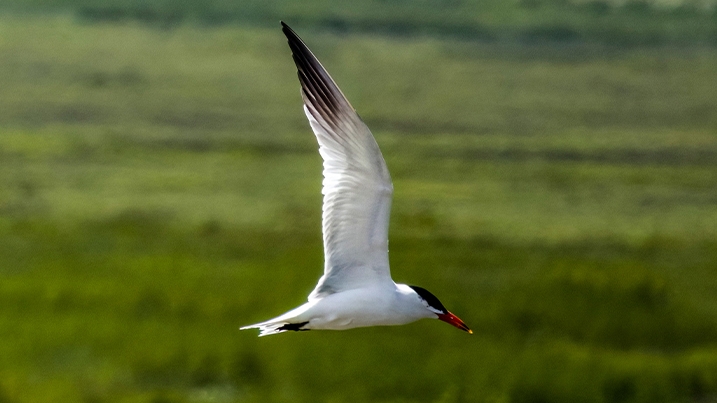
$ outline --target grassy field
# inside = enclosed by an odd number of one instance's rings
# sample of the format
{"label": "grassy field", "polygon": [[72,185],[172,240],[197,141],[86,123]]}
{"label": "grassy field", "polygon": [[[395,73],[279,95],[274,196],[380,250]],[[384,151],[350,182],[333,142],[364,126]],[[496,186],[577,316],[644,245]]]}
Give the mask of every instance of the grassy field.
{"label": "grassy field", "polygon": [[0,4],[0,12],[39,14],[63,12],[82,21],[107,22],[121,22],[134,21],[153,26],[169,28],[188,23],[206,26],[243,25],[274,27],[280,19],[303,24],[314,29],[339,33],[366,33],[394,36],[425,36],[489,42],[508,42],[529,43],[544,42],[563,43],[586,42],[625,46],[637,46],[671,44],[685,45],[696,44],[717,46],[717,0],[410,0],[353,0],[350,5],[326,0],[276,0],[270,1],[248,0],[5,0]]}
{"label": "grassy field", "polygon": [[393,279],[427,287],[475,330],[473,337],[432,320],[401,327],[287,334],[259,339],[237,327],[276,315],[302,302],[320,275],[322,260],[320,225],[321,160],[301,108],[298,83],[285,39],[277,27],[183,24],[169,29],[128,21],[112,24],[89,24],[70,15],[0,17],[0,390],[0,402],[92,401],[96,402],[715,402],[717,396],[717,51],[708,46],[620,48],[593,43],[535,43],[458,41],[435,37],[345,34],[295,24],[374,132],[393,176],[395,188],[390,240]]}

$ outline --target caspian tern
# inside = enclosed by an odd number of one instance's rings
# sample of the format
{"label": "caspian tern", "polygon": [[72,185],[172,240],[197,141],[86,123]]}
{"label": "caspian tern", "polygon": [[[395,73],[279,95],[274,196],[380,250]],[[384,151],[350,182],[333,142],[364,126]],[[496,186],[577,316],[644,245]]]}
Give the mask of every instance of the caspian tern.
{"label": "caspian tern", "polygon": [[374,137],[327,72],[306,45],[289,26],[281,22],[297,67],[305,113],[319,143],[319,152],[323,160],[323,237],[325,257],[324,273],[305,304],[273,319],[241,328],[245,329],[258,328],[260,337],[290,331],[300,331],[320,329],[341,330],[360,327],[405,324],[424,318],[439,319],[472,334],[468,326],[459,318],[447,310],[437,298],[424,288],[394,283],[390,274],[388,255],[388,226],[393,187],[387,167]]}

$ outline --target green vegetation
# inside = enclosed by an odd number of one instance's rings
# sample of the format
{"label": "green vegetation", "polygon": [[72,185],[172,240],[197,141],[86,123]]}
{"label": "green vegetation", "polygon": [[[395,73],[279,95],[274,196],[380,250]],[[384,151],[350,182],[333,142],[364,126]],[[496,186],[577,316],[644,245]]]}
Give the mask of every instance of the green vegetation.
{"label": "green vegetation", "polygon": [[0,402],[86,401],[93,402],[708,402],[717,398],[717,111],[717,51],[703,46],[626,49],[579,42],[559,45],[464,41],[415,36],[342,35],[311,28],[303,35],[375,133],[393,176],[395,187],[390,244],[394,279],[427,287],[475,330],[473,337],[431,320],[400,327],[286,334],[261,339],[237,328],[299,305],[319,278],[322,262],[320,231],[320,158],[301,108],[298,84],[285,40],[277,27],[181,24],[169,30],[127,21],[120,24],[88,24],[66,15],[18,15],[0,20]]}
{"label": "green vegetation", "polygon": [[4,0],[0,10],[28,13],[66,12],[83,21],[108,22],[137,21],[155,26],[170,27],[189,22],[202,25],[249,24],[273,28],[280,19],[334,32],[361,32],[405,36],[424,35],[485,41],[550,42],[570,43],[583,41],[623,46],[698,43],[712,46],[717,44],[717,2],[712,0],[421,0],[353,0],[349,8],[343,3],[325,0],[278,0],[272,1],[250,0],[24,0]]}

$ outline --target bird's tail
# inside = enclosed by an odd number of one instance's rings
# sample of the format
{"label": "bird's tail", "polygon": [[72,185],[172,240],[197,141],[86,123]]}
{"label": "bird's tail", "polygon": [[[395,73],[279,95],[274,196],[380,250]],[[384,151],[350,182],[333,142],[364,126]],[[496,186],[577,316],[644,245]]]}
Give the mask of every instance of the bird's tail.
{"label": "bird's tail", "polygon": [[260,330],[259,337],[282,333],[288,331],[307,331],[311,329],[302,328],[310,322],[292,323],[284,321],[277,321],[271,320],[269,321],[260,323],[242,327],[239,330],[253,329],[255,328]]}
{"label": "bird's tail", "polygon": [[306,326],[309,322],[306,320],[310,318],[305,317],[304,313],[316,303],[314,302],[309,302],[279,316],[260,323],[241,327],[240,330],[253,329],[255,328],[260,330],[259,337],[281,333],[288,331],[300,331],[309,330]]}
{"label": "bird's tail", "polygon": [[241,327],[240,330],[255,329],[260,329],[259,337],[261,337],[269,335],[282,333],[287,330],[278,330],[283,325],[280,323],[274,324],[258,323],[260,324],[255,324],[247,326]]}

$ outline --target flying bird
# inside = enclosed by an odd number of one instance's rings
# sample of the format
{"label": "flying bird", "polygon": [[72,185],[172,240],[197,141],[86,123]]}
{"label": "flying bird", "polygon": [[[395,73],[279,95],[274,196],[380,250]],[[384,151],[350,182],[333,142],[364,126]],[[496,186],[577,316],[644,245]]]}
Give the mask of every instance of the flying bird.
{"label": "flying bird", "polygon": [[424,318],[439,319],[471,334],[470,328],[459,318],[447,310],[433,294],[421,287],[394,283],[390,274],[388,255],[388,227],[393,188],[388,169],[374,137],[328,73],[302,40],[289,26],[281,22],[283,32],[287,37],[298,72],[305,113],[319,144],[319,152],[323,160],[323,208],[322,223],[325,260],[324,274],[308,298],[308,302],[278,317],[240,329],[259,328],[261,337],[285,332],[325,329],[338,330],[371,326],[402,325]]}

